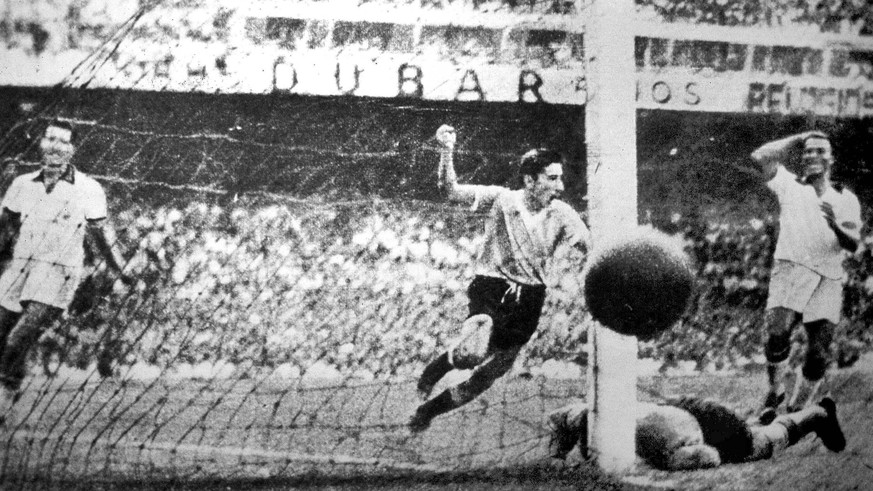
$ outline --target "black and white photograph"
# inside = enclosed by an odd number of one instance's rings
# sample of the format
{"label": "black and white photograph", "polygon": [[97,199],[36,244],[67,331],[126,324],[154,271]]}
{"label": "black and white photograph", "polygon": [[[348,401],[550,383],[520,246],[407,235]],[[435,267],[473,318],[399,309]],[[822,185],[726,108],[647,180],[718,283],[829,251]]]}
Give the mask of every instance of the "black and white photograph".
{"label": "black and white photograph", "polygon": [[864,490],[873,484],[873,248],[873,2],[863,0],[0,0],[0,488],[12,490],[633,490]]}

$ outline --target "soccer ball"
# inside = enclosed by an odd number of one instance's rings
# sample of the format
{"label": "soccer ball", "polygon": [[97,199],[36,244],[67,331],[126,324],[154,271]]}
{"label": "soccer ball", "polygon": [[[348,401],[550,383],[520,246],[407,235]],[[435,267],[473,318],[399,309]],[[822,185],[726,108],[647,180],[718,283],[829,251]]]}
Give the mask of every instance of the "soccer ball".
{"label": "soccer ball", "polygon": [[691,267],[691,262],[679,241],[663,233],[647,227],[641,227],[631,233],[594,250],[584,270],[584,296],[589,310],[593,318],[605,326],[621,334],[632,335],[644,340],[652,339],[679,320],[686,310],[694,289],[695,277]]}

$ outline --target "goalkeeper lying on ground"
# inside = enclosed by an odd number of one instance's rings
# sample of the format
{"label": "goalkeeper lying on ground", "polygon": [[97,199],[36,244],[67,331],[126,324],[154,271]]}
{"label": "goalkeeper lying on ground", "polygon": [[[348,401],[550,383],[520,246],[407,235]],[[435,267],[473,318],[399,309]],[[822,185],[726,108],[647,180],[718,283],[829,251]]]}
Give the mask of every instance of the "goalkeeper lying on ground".
{"label": "goalkeeper lying on ground", "polygon": [[[821,439],[823,445],[831,451],[840,452],[846,447],[846,441],[837,418],[835,402],[829,398],[799,411],[777,416],[772,412],[757,423],[746,422],[731,410],[715,402],[686,397],[659,404],[639,403],[636,436],[636,454],[654,467],[667,470],[697,469],[717,466],[721,464],[767,459],[813,432]],[[587,455],[587,405],[581,401],[560,408],[549,414],[547,422],[552,433],[549,447],[550,457],[564,459],[577,443],[583,455]]]}

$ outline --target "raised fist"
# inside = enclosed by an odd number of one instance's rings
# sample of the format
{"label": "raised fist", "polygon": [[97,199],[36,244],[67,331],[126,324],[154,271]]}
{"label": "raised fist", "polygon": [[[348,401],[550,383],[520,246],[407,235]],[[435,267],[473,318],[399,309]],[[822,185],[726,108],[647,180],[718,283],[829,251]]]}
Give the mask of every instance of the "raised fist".
{"label": "raised fist", "polygon": [[456,141],[456,134],[455,129],[451,126],[444,124],[438,128],[435,136],[437,140],[444,149],[450,150],[454,149]]}

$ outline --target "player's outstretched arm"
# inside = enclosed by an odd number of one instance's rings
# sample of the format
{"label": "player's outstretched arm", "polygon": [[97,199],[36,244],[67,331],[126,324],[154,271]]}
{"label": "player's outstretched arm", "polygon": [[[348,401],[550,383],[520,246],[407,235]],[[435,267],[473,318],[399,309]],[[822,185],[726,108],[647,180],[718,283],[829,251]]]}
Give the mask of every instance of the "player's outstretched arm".
{"label": "player's outstretched arm", "polygon": [[87,235],[95,249],[104,259],[109,268],[119,275],[121,281],[128,285],[134,284],[135,280],[124,272],[126,262],[116,246],[116,238],[114,230],[107,222],[105,218],[93,220],[88,220]]}
{"label": "player's outstretched arm", "polygon": [[805,139],[813,135],[825,137],[824,133],[817,131],[808,131],[768,142],[754,150],[751,154],[752,159],[760,165],[766,182],[773,178],[779,165],[784,165],[792,149],[802,144]]}
{"label": "player's outstretched arm", "polygon": [[438,187],[446,193],[446,197],[451,201],[470,204],[483,199],[488,199],[493,193],[494,186],[484,186],[458,183],[454,165],[454,153],[456,141],[456,133],[454,127],[447,125],[441,125],[436,133],[436,139],[439,145],[440,159],[438,174]]}

